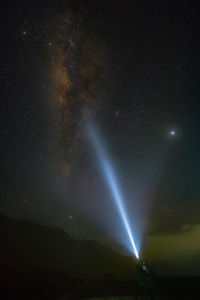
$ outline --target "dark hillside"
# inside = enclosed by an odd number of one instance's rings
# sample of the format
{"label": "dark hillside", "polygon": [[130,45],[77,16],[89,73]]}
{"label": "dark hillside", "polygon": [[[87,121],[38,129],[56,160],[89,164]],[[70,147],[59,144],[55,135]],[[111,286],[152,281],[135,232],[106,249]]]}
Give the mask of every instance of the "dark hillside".
{"label": "dark hillside", "polygon": [[64,271],[76,277],[89,276],[96,277],[109,275],[116,277],[133,277],[135,268],[134,262],[131,258],[125,257],[116,253],[94,241],[77,241],[69,237],[63,230],[40,225],[27,221],[16,221],[2,215],[0,217],[0,264],[7,267],[23,270],[41,270]]}

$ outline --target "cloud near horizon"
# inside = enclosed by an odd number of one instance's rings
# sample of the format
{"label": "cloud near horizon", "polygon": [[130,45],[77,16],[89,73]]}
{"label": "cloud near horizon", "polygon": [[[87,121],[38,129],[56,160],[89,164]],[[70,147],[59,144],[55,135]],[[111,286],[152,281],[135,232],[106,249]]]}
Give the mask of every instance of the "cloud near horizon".
{"label": "cloud near horizon", "polygon": [[166,233],[154,235],[148,237],[146,243],[145,257],[158,264],[163,265],[164,269],[160,272],[159,270],[160,275],[200,275],[200,224],[196,224],[194,225],[184,225],[179,232],[171,233]]}

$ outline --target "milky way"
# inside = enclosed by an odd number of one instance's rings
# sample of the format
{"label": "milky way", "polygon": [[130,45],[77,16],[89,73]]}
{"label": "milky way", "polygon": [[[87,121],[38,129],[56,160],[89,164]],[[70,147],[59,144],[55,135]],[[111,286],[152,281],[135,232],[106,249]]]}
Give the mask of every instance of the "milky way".
{"label": "milky way", "polygon": [[53,35],[53,44],[51,56],[52,63],[51,74],[53,85],[53,102],[51,107],[55,121],[60,130],[58,137],[58,143],[63,146],[65,159],[69,164],[72,170],[80,159],[80,145],[82,145],[82,139],[84,127],[82,123],[82,108],[88,107],[92,110],[94,114],[105,113],[106,105],[109,101],[109,86],[108,82],[109,72],[109,57],[107,48],[105,42],[101,40],[90,31],[88,30],[81,13],[74,10],[69,6],[62,4],[59,7]]}

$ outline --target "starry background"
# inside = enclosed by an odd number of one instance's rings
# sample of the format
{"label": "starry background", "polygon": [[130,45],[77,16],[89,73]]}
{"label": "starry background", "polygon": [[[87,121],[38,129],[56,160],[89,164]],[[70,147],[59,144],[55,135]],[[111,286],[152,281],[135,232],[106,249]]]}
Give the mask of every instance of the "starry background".
{"label": "starry background", "polygon": [[85,107],[90,109],[100,129],[104,143],[117,172],[120,185],[125,197],[130,219],[135,229],[136,241],[148,241],[149,256],[160,255],[166,245],[175,241],[173,254],[167,259],[181,254],[177,251],[183,241],[189,242],[193,249],[185,248],[185,255],[192,252],[194,257],[200,259],[197,255],[200,249],[197,237],[200,233],[199,217],[200,205],[199,171],[200,167],[199,151],[200,143],[200,91],[199,82],[200,74],[199,36],[200,29],[198,1],[84,1],[3,1],[1,5],[1,44],[0,48],[1,76],[1,213],[20,219],[26,219],[45,224],[62,228],[75,238],[95,239],[111,245],[115,242],[123,247],[127,242],[117,213],[103,177],[99,171],[87,139],[87,135],[82,118],[82,112]]}

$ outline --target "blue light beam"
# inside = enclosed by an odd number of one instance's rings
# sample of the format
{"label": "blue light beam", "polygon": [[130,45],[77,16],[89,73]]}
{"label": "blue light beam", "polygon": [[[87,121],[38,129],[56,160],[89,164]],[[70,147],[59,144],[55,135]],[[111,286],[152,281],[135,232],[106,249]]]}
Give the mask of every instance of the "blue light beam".
{"label": "blue light beam", "polygon": [[119,190],[117,183],[116,177],[114,176],[114,172],[112,167],[109,161],[108,160],[106,153],[100,141],[100,139],[97,133],[94,128],[89,125],[88,126],[88,133],[89,137],[91,140],[95,151],[100,161],[101,166],[106,178],[113,197],[117,206],[119,212],[126,230],[132,246],[136,257],[138,260],[139,256],[129,224],[123,204],[123,198]]}

